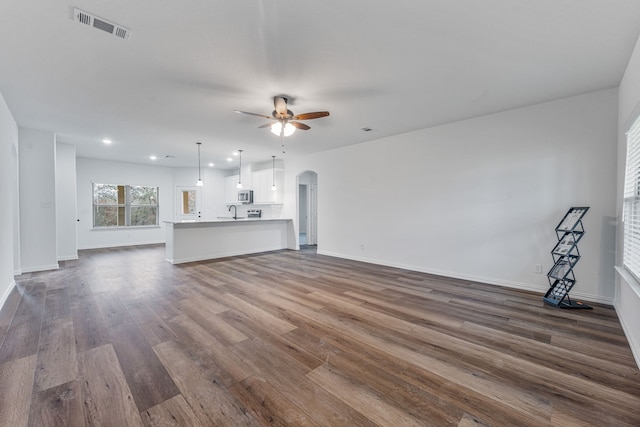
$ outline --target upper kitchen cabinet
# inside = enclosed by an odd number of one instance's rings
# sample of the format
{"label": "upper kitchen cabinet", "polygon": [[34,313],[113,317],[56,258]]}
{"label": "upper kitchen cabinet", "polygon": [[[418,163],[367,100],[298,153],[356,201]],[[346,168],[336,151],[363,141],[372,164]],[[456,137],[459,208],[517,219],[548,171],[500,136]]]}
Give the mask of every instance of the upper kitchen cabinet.
{"label": "upper kitchen cabinet", "polygon": [[237,186],[239,177],[238,175],[233,175],[225,178],[225,187],[224,191],[225,197],[225,204],[229,205],[232,204],[238,204],[238,190]]}
{"label": "upper kitchen cabinet", "polygon": [[[281,169],[268,169],[266,170],[257,171],[252,173],[252,184],[253,188],[254,204],[283,204],[284,171]],[[274,192],[273,187],[274,181],[275,180],[276,189]]]}

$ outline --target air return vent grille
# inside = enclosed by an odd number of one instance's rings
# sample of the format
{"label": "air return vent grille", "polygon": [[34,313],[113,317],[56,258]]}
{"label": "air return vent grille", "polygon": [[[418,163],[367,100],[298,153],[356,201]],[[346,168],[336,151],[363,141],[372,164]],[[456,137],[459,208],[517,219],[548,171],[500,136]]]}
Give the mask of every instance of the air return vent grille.
{"label": "air return vent grille", "polygon": [[131,30],[116,24],[110,22],[74,7],[74,20],[82,24],[96,28],[123,39],[128,39],[130,36]]}

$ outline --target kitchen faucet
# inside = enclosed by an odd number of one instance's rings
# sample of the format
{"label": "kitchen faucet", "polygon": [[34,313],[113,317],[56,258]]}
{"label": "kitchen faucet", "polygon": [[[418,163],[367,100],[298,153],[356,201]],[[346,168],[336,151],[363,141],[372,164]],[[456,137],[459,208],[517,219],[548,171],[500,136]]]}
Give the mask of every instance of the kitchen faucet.
{"label": "kitchen faucet", "polygon": [[234,214],[233,219],[236,220],[237,218],[237,206],[233,205],[232,204],[229,208],[229,211],[231,211],[231,208],[234,208]]}

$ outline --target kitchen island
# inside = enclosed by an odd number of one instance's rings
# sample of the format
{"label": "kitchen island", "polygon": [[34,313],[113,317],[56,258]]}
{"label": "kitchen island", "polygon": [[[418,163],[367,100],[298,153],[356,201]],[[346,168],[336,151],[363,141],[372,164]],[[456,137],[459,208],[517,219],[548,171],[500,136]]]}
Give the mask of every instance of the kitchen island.
{"label": "kitchen island", "polygon": [[295,238],[293,230],[293,221],[289,219],[250,219],[225,219],[206,221],[165,221],[166,227],[166,260],[174,264],[263,252],[282,249],[295,249]]}

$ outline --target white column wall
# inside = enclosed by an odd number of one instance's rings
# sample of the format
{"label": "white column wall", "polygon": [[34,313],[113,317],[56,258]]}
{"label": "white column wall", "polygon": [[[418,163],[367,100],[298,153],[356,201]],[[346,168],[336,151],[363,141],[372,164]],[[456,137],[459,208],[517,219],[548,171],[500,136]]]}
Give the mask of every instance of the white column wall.
{"label": "white column wall", "polygon": [[0,94],[0,200],[4,201],[0,212],[0,310],[15,284],[14,273],[20,274],[19,213],[18,182],[18,154],[19,134],[18,127],[1,93]]}
{"label": "white column wall", "polygon": [[[618,162],[617,187],[617,205],[618,233],[616,265],[622,266],[623,229],[622,224],[622,202],[626,157],[626,132],[630,126],[640,114],[640,40],[639,38],[619,88],[619,108],[617,156]],[[628,274],[624,274],[624,268],[618,267],[620,273],[616,278],[616,289],[615,306],[638,365],[640,367],[640,284]]]}
{"label": "white column wall", "polygon": [[78,259],[78,255],[77,251],[76,224],[77,215],[76,208],[76,153],[74,145],[61,143],[56,143],[56,191],[55,195],[56,199],[56,222],[57,244],[57,257],[58,261]]}
{"label": "white column wall", "polygon": [[[577,280],[572,296],[611,304],[614,293],[615,190],[616,160],[615,152],[617,92],[611,89],[490,115],[297,158],[287,159],[286,215],[298,221],[295,211],[296,176],[307,169],[318,172],[318,253],[496,284],[545,292],[548,287],[546,273],[553,264],[550,252],[556,242],[554,229],[569,207],[586,205],[591,208],[584,220],[586,235],[580,243],[582,259],[575,269]],[[543,274],[534,273],[536,264],[543,265]]]}
{"label": "white column wall", "polygon": [[55,182],[56,178],[55,167],[55,136],[52,132],[32,129],[19,128],[19,180],[21,269],[23,273],[28,272],[54,269],[58,268],[57,258]]}

